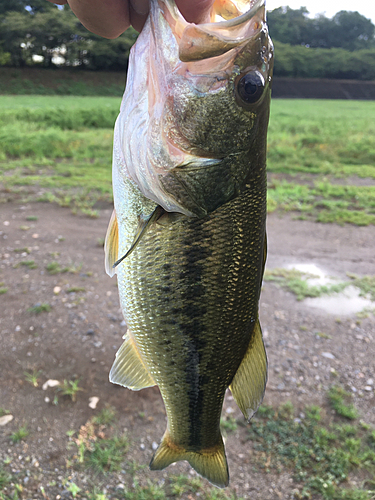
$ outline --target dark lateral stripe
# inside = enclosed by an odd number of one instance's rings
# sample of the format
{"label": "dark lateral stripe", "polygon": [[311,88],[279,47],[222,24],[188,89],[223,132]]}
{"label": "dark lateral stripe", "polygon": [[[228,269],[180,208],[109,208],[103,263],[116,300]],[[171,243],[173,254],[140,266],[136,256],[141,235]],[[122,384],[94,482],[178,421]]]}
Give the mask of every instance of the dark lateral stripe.
{"label": "dark lateral stripe", "polygon": [[191,225],[185,240],[185,249],[184,253],[185,261],[182,271],[184,278],[183,306],[181,312],[184,319],[179,325],[186,341],[187,354],[186,365],[186,382],[188,386],[189,424],[189,445],[193,448],[201,445],[202,421],[204,406],[204,386],[207,381],[207,375],[200,375],[198,369],[201,359],[201,353],[206,348],[207,342],[205,336],[204,316],[207,311],[205,297],[206,291],[202,281],[205,271],[205,261],[212,253],[211,245],[202,245],[212,238],[208,227],[204,225],[202,219]]}

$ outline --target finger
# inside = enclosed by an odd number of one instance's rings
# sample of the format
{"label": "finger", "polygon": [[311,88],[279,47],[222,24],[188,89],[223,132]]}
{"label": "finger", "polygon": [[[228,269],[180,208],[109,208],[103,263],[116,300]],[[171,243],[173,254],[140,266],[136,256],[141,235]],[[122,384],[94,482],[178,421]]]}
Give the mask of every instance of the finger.
{"label": "finger", "polygon": [[146,21],[148,15],[149,7],[149,0],[130,0],[129,11],[131,25],[139,32],[141,31]]}
{"label": "finger", "polygon": [[208,22],[209,20],[208,14],[215,0],[176,0],[176,3],[181,13],[185,18],[189,22],[198,24],[204,22]]}
{"label": "finger", "polygon": [[124,0],[68,0],[69,5],[74,13],[86,28],[96,34],[110,39],[118,37],[121,34],[130,26],[130,19],[128,2]]}

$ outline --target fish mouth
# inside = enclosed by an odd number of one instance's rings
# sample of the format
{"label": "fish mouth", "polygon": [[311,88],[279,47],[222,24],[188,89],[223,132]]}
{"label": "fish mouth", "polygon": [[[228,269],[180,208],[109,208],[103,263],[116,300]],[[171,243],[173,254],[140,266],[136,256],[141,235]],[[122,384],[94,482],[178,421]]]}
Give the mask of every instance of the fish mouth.
{"label": "fish mouth", "polygon": [[230,50],[248,42],[259,35],[260,31],[268,32],[265,10],[265,0],[215,0],[209,15],[209,21],[198,25],[189,23],[184,18],[177,7],[174,0],[158,0],[165,18],[170,26],[179,46],[179,59],[183,62],[197,61],[222,55]]}

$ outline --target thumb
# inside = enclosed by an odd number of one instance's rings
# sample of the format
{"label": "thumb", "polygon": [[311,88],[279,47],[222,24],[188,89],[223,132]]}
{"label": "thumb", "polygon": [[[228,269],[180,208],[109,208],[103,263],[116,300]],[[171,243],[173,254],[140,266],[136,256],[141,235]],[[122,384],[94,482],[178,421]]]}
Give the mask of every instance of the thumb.
{"label": "thumb", "polygon": [[207,17],[210,10],[215,0],[176,0],[177,6],[182,14],[188,22],[196,23],[196,24],[209,21]]}

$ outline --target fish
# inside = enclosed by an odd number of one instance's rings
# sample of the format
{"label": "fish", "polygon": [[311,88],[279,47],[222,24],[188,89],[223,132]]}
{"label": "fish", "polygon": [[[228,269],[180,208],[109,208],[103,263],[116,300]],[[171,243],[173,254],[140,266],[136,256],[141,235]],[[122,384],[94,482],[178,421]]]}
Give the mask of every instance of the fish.
{"label": "fish", "polygon": [[202,476],[218,487],[229,485],[229,473],[220,424],[223,402],[228,386],[245,419],[250,420],[262,401],[267,379],[267,360],[259,319],[259,300],[266,255],[266,149],[273,69],[273,49],[266,22],[264,0],[216,0],[205,23],[197,25],[185,21],[173,0],[152,0],[148,19],[131,52],[126,87],[114,133],[113,174],[114,209],[105,239],[105,268],[110,276],[117,275],[120,303],[128,329],[110,372],[110,381],[136,391],[158,385],[166,409],[167,429],[149,464],[152,470],[162,470],[172,463],[185,459]]}

